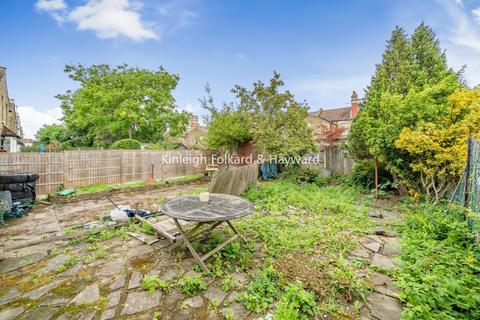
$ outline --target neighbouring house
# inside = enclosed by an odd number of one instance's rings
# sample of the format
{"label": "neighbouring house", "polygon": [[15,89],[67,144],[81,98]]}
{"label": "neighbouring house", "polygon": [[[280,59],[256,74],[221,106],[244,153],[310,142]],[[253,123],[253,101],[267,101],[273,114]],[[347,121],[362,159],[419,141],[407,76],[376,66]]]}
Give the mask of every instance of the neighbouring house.
{"label": "neighbouring house", "polygon": [[359,99],[357,94],[354,90],[351,97],[351,102],[350,106],[343,107],[321,108],[317,111],[310,113],[308,120],[309,126],[314,130],[314,135],[321,135],[327,130],[334,130],[334,128],[341,128],[343,131],[341,135],[342,140],[346,138],[351,127],[353,120],[357,115],[359,111],[359,102],[363,99]]}
{"label": "neighbouring house", "polygon": [[0,132],[0,151],[7,152],[18,152],[23,144],[22,140],[23,134],[19,115],[17,111],[17,107],[14,100],[9,97],[6,76],[6,68],[0,66],[0,121],[1,125]]}
{"label": "neighbouring house", "polygon": [[24,138],[23,137],[22,142],[25,147],[32,147],[34,142],[34,139]]}
{"label": "neighbouring house", "polygon": [[182,144],[190,149],[204,149],[205,147],[203,143],[203,138],[205,137],[207,130],[205,126],[200,125],[199,121],[199,117],[196,115],[192,115],[188,126],[186,131],[180,138],[181,145]]}

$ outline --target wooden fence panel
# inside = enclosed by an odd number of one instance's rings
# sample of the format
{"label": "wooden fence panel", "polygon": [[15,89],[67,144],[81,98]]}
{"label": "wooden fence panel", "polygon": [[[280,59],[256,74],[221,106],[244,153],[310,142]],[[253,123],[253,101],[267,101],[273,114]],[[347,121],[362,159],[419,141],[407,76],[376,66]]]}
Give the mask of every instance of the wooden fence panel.
{"label": "wooden fence panel", "polygon": [[333,148],[325,148],[324,153],[325,151],[325,167],[333,173],[342,175],[346,175],[350,174],[353,162],[349,155],[343,150],[339,148],[335,147]]}
{"label": "wooden fence panel", "polygon": [[302,164],[302,168],[322,169],[326,169],[333,173],[342,175],[346,175],[350,174],[353,162],[352,160],[345,151],[337,147],[327,147],[322,150],[317,154],[315,156],[319,161]]}
{"label": "wooden fence panel", "polygon": [[[0,172],[37,172],[40,176],[37,186],[37,194],[46,194],[55,192],[62,183],[66,187],[78,187],[95,184],[113,184],[145,180],[153,175],[154,179],[164,179],[204,172],[207,164],[211,163],[211,153],[196,150],[174,151],[118,150],[85,150],[81,151],[68,151],[56,153],[6,153],[0,154]],[[203,157],[203,161],[196,167],[192,161],[184,161],[196,157]],[[178,161],[168,161],[174,158]]]}

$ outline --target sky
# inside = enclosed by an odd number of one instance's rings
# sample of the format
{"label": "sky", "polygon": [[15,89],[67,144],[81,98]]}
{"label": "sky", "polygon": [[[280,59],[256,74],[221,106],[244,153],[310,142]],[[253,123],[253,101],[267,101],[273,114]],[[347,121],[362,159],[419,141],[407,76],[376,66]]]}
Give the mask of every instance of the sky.
{"label": "sky", "polygon": [[143,68],[156,69],[160,66],[180,76],[180,81],[173,94],[180,108],[199,115],[205,114],[198,100],[205,95],[204,86],[209,83],[217,105],[234,100],[230,91],[235,84],[249,87],[256,80],[268,81],[274,70],[279,72],[298,101],[306,101],[311,110],[348,105],[353,89],[362,95],[384,50],[386,41],[397,24],[410,33],[423,21],[430,25],[438,35],[451,67],[457,70],[466,65],[465,78],[470,86],[480,84],[480,0],[366,0],[340,1],[223,0],[0,0],[0,65],[7,67],[8,95],[16,101],[26,137],[31,138],[43,124],[58,123],[62,113],[55,95],[77,88],[63,71],[65,64],[126,64]]}

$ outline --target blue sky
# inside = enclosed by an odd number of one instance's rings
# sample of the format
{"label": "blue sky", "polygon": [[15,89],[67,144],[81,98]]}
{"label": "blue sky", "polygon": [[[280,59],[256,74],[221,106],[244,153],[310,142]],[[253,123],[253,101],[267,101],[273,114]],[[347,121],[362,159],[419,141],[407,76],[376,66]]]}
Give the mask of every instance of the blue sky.
{"label": "blue sky", "polygon": [[17,102],[27,137],[31,137],[42,124],[55,122],[61,115],[59,104],[54,95],[76,87],[63,72],[64,65],[73,63],[94,64],[104,63],[115,64],[127,63],[133,66],[156,68],[162,64],[169,72],[180,74],[181,80],[174,94],[179,107],[198,114],[203,114],[197,99],[204,95],[203,86],[209,81],[217,103],[233,100],[229,90],[236,84],[248,86],[255,80],[268,80],[274,69],[280,73],[298,100],[306,100],[312,109],[347,105],[352,90],[362,93],[379,61],[387,39],[395,25],[401,25],[409,33],[423,20],[434,28],[447,52],[447,57],[451,66],[457,69],[467,64],[466,78],[471,86],[480,82],[480,1],[456,0],[395,1],[375,0],[342,1],[218,0],[31,0],[1,0],[0,5],[2,16],[0,23],[0,65],[6,66],[9,94]]}

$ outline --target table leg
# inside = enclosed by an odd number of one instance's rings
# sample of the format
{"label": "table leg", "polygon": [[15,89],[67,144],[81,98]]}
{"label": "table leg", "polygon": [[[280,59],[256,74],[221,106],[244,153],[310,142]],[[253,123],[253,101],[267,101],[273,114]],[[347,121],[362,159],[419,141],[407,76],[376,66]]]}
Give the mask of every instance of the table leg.
{"label": "table leg", "polygon": [[195,259],[197,261],[204,272],[209,273],[209,270],[195,250],[191,244],[188,237],[187,238],[187,233],[185,232],[180,224],[176,218],[173,219],[176,225],[183,237],[183,241],[185,241],[185,243]]}
{"label": "table leg", "polygon": [[243,237],[233,225],[230,221],[226,221],[229,226],[233,231],[236,234],[241,238],[241,240],[245,242],[246,243],[247,241],[245,237]]}

